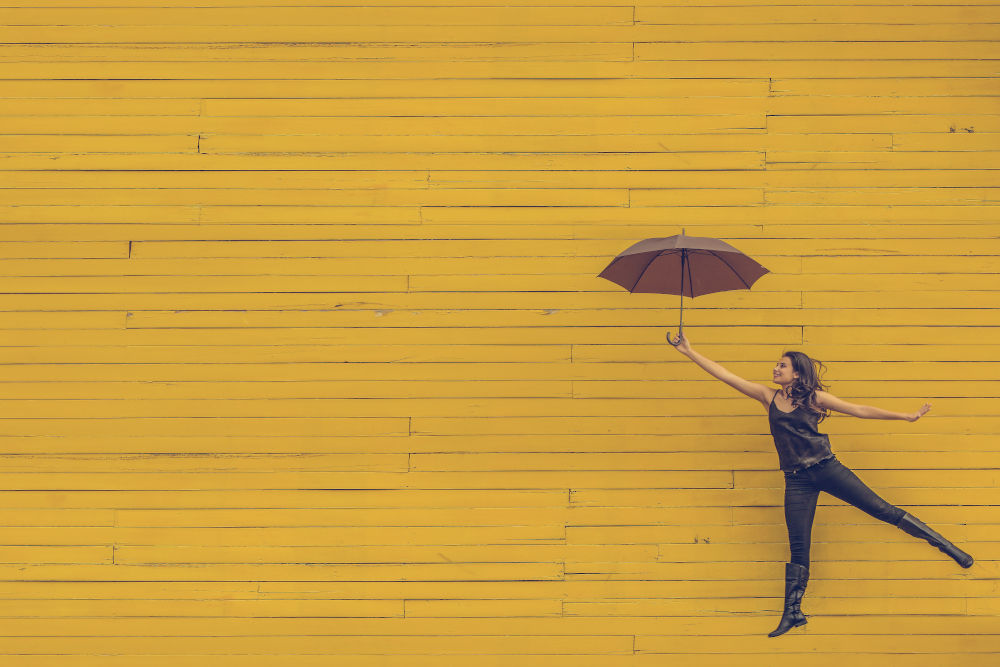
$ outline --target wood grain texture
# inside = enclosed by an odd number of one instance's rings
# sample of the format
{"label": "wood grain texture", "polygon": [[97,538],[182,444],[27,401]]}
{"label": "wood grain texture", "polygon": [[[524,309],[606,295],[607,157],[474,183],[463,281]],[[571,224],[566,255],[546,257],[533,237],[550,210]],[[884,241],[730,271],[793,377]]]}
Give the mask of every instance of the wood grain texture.
{"label": "wood grain texture", "polygon": [[[721,666],[870,665],[993,667],[1000,649],[1000,411],[998,172],[1000,168],[1000,6],[993,0],[713,1],[497,0],[302,0],[291,4],[222,0],[8,0],[0,10],[0,391],[0,660],[11,667],[270,666],[435,667],[446,665],[578,667]],[[831,392],[850,401],[908,413],[929,400],[934,409],[917,423],[834,416],[823,424],[840,458],[886,499],[916,514],[977,557],[964,571],[940,552],[828,495],[821,496],[813,536],[811,581],[803,605],[811,623],[776,641],[765,637],[780,614],[787,547],[782,484],[763,408],[708,375],[663,343],[676,321],[677,297],[628,293],[596,277],[613,256],[639,239],[679,233],[725,238],[771,270],[751,289],[684,300],[686,331],[697,349],[746,379],[769,385],[771,365],[789,348],[826,361]]]}

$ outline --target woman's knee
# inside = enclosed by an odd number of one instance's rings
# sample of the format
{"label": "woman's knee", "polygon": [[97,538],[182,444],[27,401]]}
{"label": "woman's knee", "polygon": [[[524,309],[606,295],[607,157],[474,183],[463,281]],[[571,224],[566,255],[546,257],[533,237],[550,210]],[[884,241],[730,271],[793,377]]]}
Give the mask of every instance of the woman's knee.
{"label": "woman's knee", "polygon": [[895,526],[899,523],[906,511],[896,506],[890,505],[889,506],[885,513],[885,517],[882,520]]}
{"label": "woman's knee", "polygon": [[809,568],[809,545],[800,545],[790,544],[790,562]]}

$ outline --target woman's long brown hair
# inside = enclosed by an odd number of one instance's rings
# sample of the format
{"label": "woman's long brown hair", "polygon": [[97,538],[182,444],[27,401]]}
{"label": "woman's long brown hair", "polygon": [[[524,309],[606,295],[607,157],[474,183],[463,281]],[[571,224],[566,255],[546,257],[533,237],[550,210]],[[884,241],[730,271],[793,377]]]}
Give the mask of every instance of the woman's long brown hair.
{"label": "woman's long brown hair", "polygon": [[829,411],[819,406],[816,401],[816,391],[824,390],[828,387],[821,382],[820,375],[825,373],[826,367],[821,361],[813,359],[804,353],[797,351],[788,351],[782,355],[791,359],[793,369],[799,376],[788,388],[788,393],[792,403],[793,407],[803,407],[812,412],[819,414],[819,422],[829,416]]}

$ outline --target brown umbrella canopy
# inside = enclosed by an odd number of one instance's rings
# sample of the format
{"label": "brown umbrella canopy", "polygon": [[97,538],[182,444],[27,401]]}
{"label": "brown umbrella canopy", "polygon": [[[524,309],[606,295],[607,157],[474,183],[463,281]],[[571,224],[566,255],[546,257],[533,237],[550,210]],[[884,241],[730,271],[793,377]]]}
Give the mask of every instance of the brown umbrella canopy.
{"label": "brown umbrella canopy", "polygon": [[715,238],[687,236],[683,234],[664,238],[651,238],[638,242],[618,255],[599,275],[625,288],[631,293],[656,293],[681,295],[681,328],[684,296],[693,297],[716,292],[748,288],[769,270],[729,244]]}

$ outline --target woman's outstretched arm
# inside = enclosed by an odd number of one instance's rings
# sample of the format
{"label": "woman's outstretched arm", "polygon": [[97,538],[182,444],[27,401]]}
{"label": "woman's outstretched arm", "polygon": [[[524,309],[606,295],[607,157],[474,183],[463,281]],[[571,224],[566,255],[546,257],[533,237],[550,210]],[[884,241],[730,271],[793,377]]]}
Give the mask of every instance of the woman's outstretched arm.
{"label": "woman's outstretched arm", "polygon": [[719,364],[711,360],[692,349],[689,342],[682,332],[680,336],[681,341],[675,348],[713,376],[722,381],[746,395],[759,401],[767,407],[771,399],[767,388],[763,385],[749,381],[733,373]]}
{"label": "woman's outstretched arm", "polygon": [[861,418],[868,419],[904,420],[912,422],[916,421],[930,409],[931,403],[925,403],[916,413],[902,413],[890,411],[871,406],[850,403],[824,391],[816,391],[816,402],[822,407]]}

